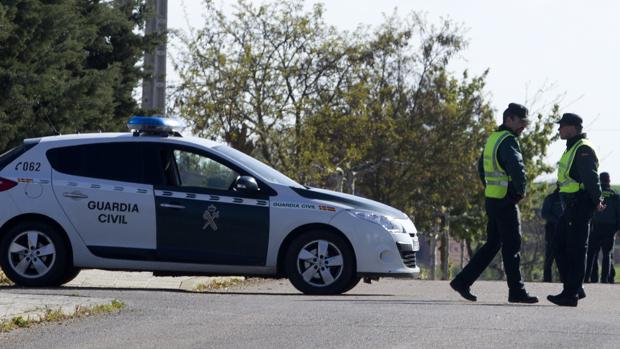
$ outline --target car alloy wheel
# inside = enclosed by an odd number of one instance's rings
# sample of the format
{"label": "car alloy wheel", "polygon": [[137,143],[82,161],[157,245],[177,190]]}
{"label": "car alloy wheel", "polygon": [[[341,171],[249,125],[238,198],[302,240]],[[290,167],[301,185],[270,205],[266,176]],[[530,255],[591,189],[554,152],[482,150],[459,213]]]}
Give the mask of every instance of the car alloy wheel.
{"label": "car alloy wheel", "polygon": [[287,247],[285,258],[285,271],[288,278],[295,288],[305,294],[340,294],[350,289],[357,278],[355,256],[351,246],[344,236],[332,231],[324,230],[310,230],[302,233],[293,240]]}
{"label": "car alloy wheel", "polygon": [[21,277],[26,278],[39,278],[48,273],[54,264],[56,257],[56,248],[51,238],[44,233],[39,231],[25,231],[14,238],[10,243],[8,251],[8,260],[12,269]]}
{"label": "car alloy wheel", "polygon": [[300,250],[297,259],[297,269],[299,273],[303,277],[304,281],[313,286],[318,287],[323,287],[331,285],[341,276],[343,269],[343,258],[342,253],[338,247],[329,241],[323,240],[316,240],[308,243]]}

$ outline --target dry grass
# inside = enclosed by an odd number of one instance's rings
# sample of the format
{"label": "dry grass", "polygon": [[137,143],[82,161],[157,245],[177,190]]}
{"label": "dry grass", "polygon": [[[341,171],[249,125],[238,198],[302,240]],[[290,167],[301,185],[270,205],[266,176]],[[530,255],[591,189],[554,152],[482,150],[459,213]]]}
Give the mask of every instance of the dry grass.
{"label": "dry grass", "polygon": [[9,286],[13,285],[13,282],[8,279],[4,273],[0,269],[0,286]]}
{"label": "dry grass", "polygon": [[216,278],[208,283],[199,284],[194,287],[194,291],[199,292],[207,292],[211,291],[224,290],[234,286],[236,286],[244,282],[246,278],[240,277],[233,277],[231,278],[222,278],[220,279]]}
{"label": "dry grass", "polygon": [[47,309],[44,315],[37,319],[25,319],[20,316],[4,322],[0,322],[0,332],[8,332],[17,328],[25,328],[37,324],[43,323],[64,321],[70,319],[106,313],[114,313],[119,311],[124,307],[124,303],[114,299],[111,303],[88,307],[82,307],[78,306],[72,314],[67,314],[59,310],[51,309]]}

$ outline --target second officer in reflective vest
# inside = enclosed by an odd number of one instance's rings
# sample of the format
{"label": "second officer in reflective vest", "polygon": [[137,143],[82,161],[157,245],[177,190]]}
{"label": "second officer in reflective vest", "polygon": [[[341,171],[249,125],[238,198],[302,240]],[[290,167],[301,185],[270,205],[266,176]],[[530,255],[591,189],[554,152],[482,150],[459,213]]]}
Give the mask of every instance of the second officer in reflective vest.
{"label": "second officer in reflective vest", "polygon": [[528,109],[519,104],[511,103],[503,114],[503,124],[489,136],[479,163],[479,170],[481,179],[485,187],[485,205],[488,218],[487,229],[487,240],[465,267],[451,282],[450,286],[464,298],[471,301],[478,300],[470,291],[470,287],[477,279],[501,249],[506,276],[509,290],[508,301],[516,303],[537,303],[538,299],[530,295],[525,291],[520,269],[521,230],[520,225],[520,214],[517,204],[524,197],[526,183],[524,166],[520,146],[517,139],[528,124]]}
{"label": "second officer in reflective vest", "polygon": [[598,173],[598,159],[593,145],[582,131],[582,119],[578,115],[565,112],[559,122],[560,139],[566,140],[566,148],[558,165],[558,180],[560,187],[560,198],[564,209],[559,221],[554,241],[555,257],[563,287],[562,293],[555,295],[551,295],[547,297],[550,302],[562,306],[577,306],[579,299],[585,297],[585,293],[582,289],[586,265],[586,253],[590,221],[595,210],[601,211],[605,209],[602,199],[602,193]]}

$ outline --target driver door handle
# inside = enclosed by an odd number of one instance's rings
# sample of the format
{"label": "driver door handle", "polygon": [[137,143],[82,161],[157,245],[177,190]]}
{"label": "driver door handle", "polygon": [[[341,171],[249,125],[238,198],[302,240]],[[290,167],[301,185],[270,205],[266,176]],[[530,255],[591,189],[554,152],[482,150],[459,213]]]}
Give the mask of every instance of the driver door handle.
{"label": "driver door handle", "polygon": [[68,198],[77,199],[84,199],[88,198],[88,196],[78,191],[75,191],[71,192],[67,192],[63,193],[63,196]]}
{"label": "driver door handle", "polygon": [[167,203],[164,203],[160,204],[160,207],[166,208],[177,209],[185,209],[186,207],[182,205],[171,204]]}

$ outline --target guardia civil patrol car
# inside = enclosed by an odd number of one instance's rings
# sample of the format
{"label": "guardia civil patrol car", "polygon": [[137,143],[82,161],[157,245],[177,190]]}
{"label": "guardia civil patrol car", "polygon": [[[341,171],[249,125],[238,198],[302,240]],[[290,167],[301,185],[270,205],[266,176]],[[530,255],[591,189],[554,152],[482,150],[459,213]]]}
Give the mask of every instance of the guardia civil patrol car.
{"label": "guardia civil patrol car", "polygon": [[0,156],[0,264],[7,277],[21,286],[54,286],[70,282],[83,268],[152,271],[157,275],[231,275],[287,277],[299,291],[309,294],[337,294],[351,290],[362,278],[375,279],[382,277],[411,277],[420,272],[415,260],[419,245],[415,224],[401,211],[377,202],[346,194],[306,187],[257,160],[228,146],[200,138],[182,137],[175,129],[175,120],[134,116],[128,123],[131,133],[81,134],[28,139],[21,145]]}

